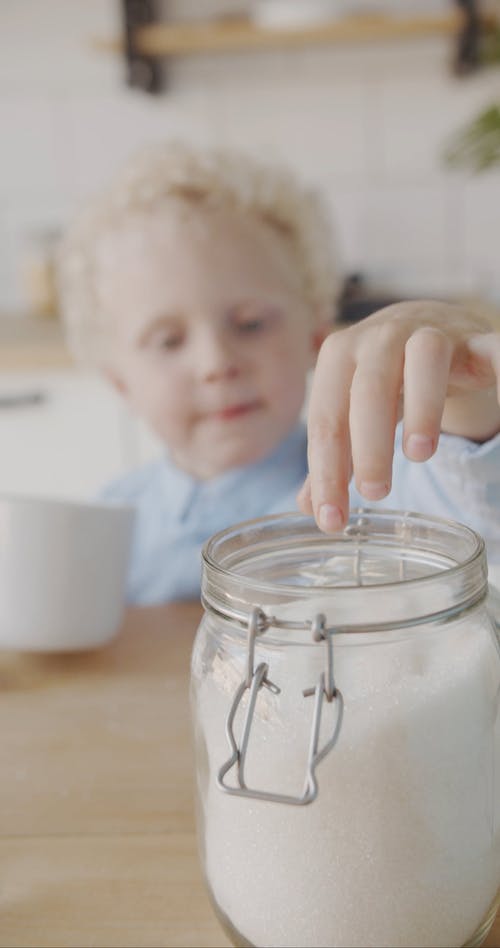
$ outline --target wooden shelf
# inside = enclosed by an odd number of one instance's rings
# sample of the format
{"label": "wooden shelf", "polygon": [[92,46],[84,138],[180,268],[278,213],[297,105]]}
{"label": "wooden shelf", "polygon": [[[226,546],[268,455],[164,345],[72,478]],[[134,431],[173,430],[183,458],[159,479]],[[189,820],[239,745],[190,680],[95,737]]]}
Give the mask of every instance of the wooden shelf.
{"label": "wooden shelf", "polygon": [[[309,45],[379,41],[394,39],[409,39],[433,35],[455,35],[462,25],[462,17],[459,11],[445,16],[419,16],[398,18],[379,15],[360,15],[347,17],[315,26],[296,28],[272,28],[259,26],[246,19],[234,19],[198,22],[157,23],[137,28],[134,37],[134,46],[139,54],[150,57],[177,56],[209,52],[229,52],[234,51],[297,48]],[[119,39],[104,40],[96,39],[93,45],[102,50],[119,52],[124,49],[124,41]]]}

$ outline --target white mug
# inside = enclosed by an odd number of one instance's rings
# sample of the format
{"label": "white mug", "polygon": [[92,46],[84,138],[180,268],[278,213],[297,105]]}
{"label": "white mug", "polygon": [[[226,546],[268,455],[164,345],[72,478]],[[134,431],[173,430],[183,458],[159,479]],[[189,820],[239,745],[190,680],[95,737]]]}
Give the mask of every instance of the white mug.
{"label": "white mug", "polygon": [[132,508],[43,498],[0,495],[0,648],[45,651],[66,651],[93,648],[107,643],[118,631],[125,607],[126,579],[131,542],[134,512]]}

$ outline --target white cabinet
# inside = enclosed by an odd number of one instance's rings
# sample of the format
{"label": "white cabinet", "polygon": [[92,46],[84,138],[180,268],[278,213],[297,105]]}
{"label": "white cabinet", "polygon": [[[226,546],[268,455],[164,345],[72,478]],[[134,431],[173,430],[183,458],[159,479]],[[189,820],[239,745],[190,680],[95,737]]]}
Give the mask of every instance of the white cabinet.
{"label": "white cabinet", "polygon": [[99,488],[111,479],[157,455],[162,448],[129,413],[120,397],[100,378],[71,369],[62,371],[2,372],[0,376],[0,492],[29,493],[77,499],[91,498]]}

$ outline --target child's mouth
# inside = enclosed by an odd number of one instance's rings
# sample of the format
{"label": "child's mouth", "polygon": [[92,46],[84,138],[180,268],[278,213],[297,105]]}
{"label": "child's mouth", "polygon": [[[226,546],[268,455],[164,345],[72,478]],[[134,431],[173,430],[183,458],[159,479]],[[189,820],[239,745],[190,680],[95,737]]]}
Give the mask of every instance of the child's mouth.
{"label": "child's mouth", "polygon": [[211,417],[216,420],[223,421],[228,421],[242,417],[255,411],[260,407],[260,403],[255,401],[255,402],[244,403],[232,405],[211,413]]}

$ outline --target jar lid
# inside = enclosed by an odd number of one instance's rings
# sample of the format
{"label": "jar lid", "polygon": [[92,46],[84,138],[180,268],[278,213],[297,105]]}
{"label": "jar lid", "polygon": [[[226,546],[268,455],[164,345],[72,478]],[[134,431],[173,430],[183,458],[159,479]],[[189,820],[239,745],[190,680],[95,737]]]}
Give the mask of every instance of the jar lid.
{"label": "jar lid", "polygon": [[223,616],[246,624],[253,609],[259,608],[279,622],[309,624],[313,614],[323,613],[328,624],[346,631],[378,630],[441,620],[470,607],[487,594],[487,567],[484,541],[474,530],[460,523],[411,512],[358,508],[351,511],[348,524],[340,533],[326,535],[320,531],[312,518],[292,513],[266,517],[237,524],[211,537],[203,548],[202,598],[206,606]]}

